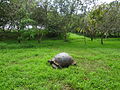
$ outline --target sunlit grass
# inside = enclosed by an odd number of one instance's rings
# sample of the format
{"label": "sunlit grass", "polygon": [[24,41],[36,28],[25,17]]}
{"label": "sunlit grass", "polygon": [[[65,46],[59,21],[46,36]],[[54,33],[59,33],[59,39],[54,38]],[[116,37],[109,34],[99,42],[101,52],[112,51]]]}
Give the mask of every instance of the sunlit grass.
{"label": "sunlit grass", "polygon": [[[0,44],[0,90],[32,90],[30,89],[37,90],[81,90],[79,89],[88,90],[99,90],[97,89],[104,90],[119,90],[120,88],[120,39],[105,39],[105,41],[104,45],[101,45],[99,39],[95,39],[92,43],[89,38],[86,38],[87,43],[85,45],[84,41],[84,37],[73,34],[71,34],[69,38],[70,40],[69,42],[65,42],[62,40],[45,40],[38,44],[37,41],[24,41],[20,44],[19,44],[15,41],[1,41]],[[77,63],[77,66],[71,66],[68,68],[55,70],[46,62],[60,52],[66,52],[70,54],[74,59]]]}

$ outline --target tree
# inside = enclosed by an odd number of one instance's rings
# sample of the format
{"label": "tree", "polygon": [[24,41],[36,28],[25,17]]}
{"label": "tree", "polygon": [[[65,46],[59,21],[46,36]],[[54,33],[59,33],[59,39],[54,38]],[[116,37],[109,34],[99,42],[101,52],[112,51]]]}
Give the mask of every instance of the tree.
{"label": "tree", "polygon": [[119,29],[119,24],[118,26],[119,20],[120,19],[118,19],[120,15],[118,14],[120,14],[119,7],[119,2],[115,1],[117,2],[115,2],[111,4],[103,4],[98,6],[87,14],[86,19],[87,27],[86,32],[89,32],[90,33],[90,37],[96,36],[99,35],[101,39],[101,44],[103,44],[103,40],[108,34],[108,33],[112,32],[116,32],[114,31]]}
{"label": "tree", "polygon": [[[38,37],[38,42],[40,43],[41,40],[45,31],[41,30],[44,26],[45,29],[47,20],[46,13],[46,9],[45,8],[41,6],[37,6],[34,10],[31,15],[31,18],[37,23],[35,25],[37,30],[38,30],[38,35],[37,33]],[[37,26],[41,27],[40,28],[40,29],[37,29]]]}
{"label": "tree", "polygon": [[1,11],[0,16],[0,28],[2,28],[4,32],[4,28],[6,24],[7,24],[9,20],[9,17],[8,12],[9,14],[8,9],[9,11],[8,7],[10,6],[8,2],[7,1],[7,0],[6,1],[2,0],[0,2],[0,13]]}
{"label": "tree", "polygon": [[111,33],[115,32],[115,34],[118,29],[119,31],[120,26],[118,25],[120,16],[120,8],[119,10],[120,5],[118,1],[114,1],[116,2],[112,2],[111,4],[108,4],[98,7],[102,9],[100,11],[102,14],[101,20],[99,20],[98,25],[98,29],[101,34],[100,37],[101,35],[101,44],[103,44],[103,38],[105,38],[108,34],[108,33],[112,32]]}
{"label": "tree", "polygon": [[53,7],[56,8],[57,13],[59,14],[61,18],[60,19],[61,24],[60,22],[59,25],[61,28],[62,33],[64,38],[64,41],[67,41],[68,34],[67,33],[71,31],[71,27],[73,24],[72,25],[73,21],[73,17],[72,16],[76,13],[77,13],[79,7],[80,9],[80,5],[82,5],[82,4],[81,0],[54,0],[53,3]]}

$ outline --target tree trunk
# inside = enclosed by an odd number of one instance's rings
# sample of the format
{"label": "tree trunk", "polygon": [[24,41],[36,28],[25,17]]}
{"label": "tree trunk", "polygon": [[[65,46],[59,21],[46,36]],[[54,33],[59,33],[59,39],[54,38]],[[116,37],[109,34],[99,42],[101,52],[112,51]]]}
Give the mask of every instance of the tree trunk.
{"label": "tree trunk", "polygon": [[86,37],[84,35],[84,42],[86,46]]}
{"label": "tree trunk", "polygon": [[18,43],[21,43],[21,35],[18,29],[18,38],[17,39]]}
{"label": "tree trunk", "polygon": [[5,32],[4,25],[2,28],[3,32]]}
{"label": "tree trunk", "polygon": [[118,31],[118,36],[119,38],[120,34]]}
{"label": "tree trunk", "polygon": [[10,26],[9,24],[8,30],[10,30]]}
{"label": "tree trunk", "polygon": [[18,40],[18,43],[21,43],[21,40]]}
{"label": "tree trunk", "polygon": [[40,33],[38,33],[38,43],[40,43]]}
{"label": "tree trunk", "polygon": [[39,32],[38,39],[38,43],[40,43],[41,42],[43,37],[43,33],[41,33],[41,37]]}
{"label": "tree trunk", "polygon": [[93,37],[91,37],[91,41],[93,41]]}
{"label": "tree trunk", "polygon": [[67,36],[67,28],[68,30],[67,26],[65,26],[63,34],[64,34],[64,41],[67,42],[68,41]]}
{"label": "tree trunk", "polygon": [[103,37],[101,37],[101,44],[103,45],[104,44],[103,39]]}
{"label": "tree trunk", "polygon": [[67,35],[65,33],[64,38],[65,43],[67,40]]}
{"label": "tree trunk", "polygon": [[67,37],[67,33],[65,31],[64,37],[64,41],[67,42],[68,41]]}

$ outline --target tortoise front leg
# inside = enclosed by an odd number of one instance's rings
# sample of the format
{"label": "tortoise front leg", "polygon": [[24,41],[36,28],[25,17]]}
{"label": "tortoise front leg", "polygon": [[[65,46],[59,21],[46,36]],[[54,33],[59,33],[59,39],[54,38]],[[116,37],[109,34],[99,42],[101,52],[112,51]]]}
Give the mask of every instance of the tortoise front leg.
{"label": "tortoise front leg", "polygon": [[59,65],[54,63],[53,62],[52,67],[56,69],[61,68],[59,69],[63,68]]}
{"label": "tortoise front leg", "polygon": [[54,64],[52,64],[52,67],[56,69],[58,69],[58,66]]}

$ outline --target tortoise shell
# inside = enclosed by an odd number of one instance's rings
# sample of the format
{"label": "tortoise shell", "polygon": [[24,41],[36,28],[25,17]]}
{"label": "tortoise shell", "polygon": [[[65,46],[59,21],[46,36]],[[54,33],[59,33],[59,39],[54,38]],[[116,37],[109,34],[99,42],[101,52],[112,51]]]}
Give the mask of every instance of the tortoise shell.
{"label": "tortoise shell", "polygon": [[52,64],[53,68],[58,68],[69,67],[71,65],[75,65],[75,63],[72,57],[67,53],[63,53],[65,52],[57,54],[52,60],[51,60],[48,62]]}

